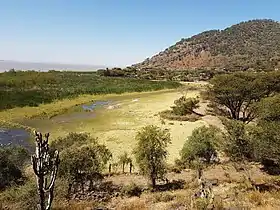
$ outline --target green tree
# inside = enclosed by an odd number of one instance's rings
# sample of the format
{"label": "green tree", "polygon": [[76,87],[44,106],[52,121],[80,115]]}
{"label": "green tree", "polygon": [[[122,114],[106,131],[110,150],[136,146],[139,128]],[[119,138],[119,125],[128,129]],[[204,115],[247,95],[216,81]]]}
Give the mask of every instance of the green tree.
{"label": "green tree", "polygon": [[214,159],[217,158],[217,147],[219,146],[221,138],[219,131],[216,127],[212,126],[206,127],[207,126],[203,126],[198,128],[193,131],[191,136],[187,139],[180,153],[181,159],[180,163],[183,163],[183,165],[188,166],[192,166],[193,161],[201,160],[200,161],[200,162],[204,162],[208,164]]}
{"label": "green tree", "polygon": [[266,122],[272,121],[276,122],[274,121],[280,122],[280,94],[273,96],[262,99],[258,105],[257,109],[258,113],[258,121],[268,121]]}
{"label": "green tree", "polygon": [[72,132],[70,133],[64,137],[60,137],[51,142],[51,147],[59,151],[61,151],[70,147],[74,145],[75,144],[78,146],[85,144],[91,141],[95,141],[97,140],[93,138],[87,133],[76,133]]}
{"label": "green tree", "polygon": [[140,131],[136,134],[137,145],[134,151],[136,161],[138,165],[141,172],[150,179],[153,189],[156,185],[156,179],[163,178],[166,172],[166,167],[167,147],[170,142],[171,144],[170,133],[166,130],[162,130],[156,126],[151,125],[145,127]]}
{"label": "green tree", "polygon": [[215,76],[210,82],[210,85],[208,91],[208,95],[210,99],[212,111],[216,114],[226,116],[229,118],[242,121],[247,123],[252,121],[256,116],[256,109],[255,104],[270,93],[267,87],[267,83],[263,80],[258,79],[259,74],[252,73],[247,73],[237,73],[226,75],[227,74]]}
{"label": "green tree", "polygon": [[93,141],[92,139],[91,143],[87,144],[77,147],[75,145],[62,151],[60,156],[61,160],[59,171],[59,175],[65,177],[69,184],[68,191],[70,194],[73,184],[76,183],[80,184],[83,190],[84,184],[86,180],[90,181],[90,188],[92,188],[93,181],[100,179],[102,171],[109,160],[112,156],[111,152],[107,148],[106,146],[98,143],[96,139]]}
{"label": "green tree", "polygon": [[194,113],[198,114],[193,110],[196,109],[199,107],[199,99],[195,98],[187,98],[184,96],[183,96],[178,99],[174,101],[175,106],[172,106],[173,113],[177,115],[182,116],[193,113]]}

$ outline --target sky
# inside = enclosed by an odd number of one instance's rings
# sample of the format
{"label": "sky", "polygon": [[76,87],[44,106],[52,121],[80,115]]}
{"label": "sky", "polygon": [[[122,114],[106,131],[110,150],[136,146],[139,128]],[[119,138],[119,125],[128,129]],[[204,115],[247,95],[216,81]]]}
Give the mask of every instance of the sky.
{"label": "sky", "polygon": [[206,30],[217,29],[223,29],[239,22],[254,19],[273,19],[280,22],[280,0],[275,0],[0,0],[0,60],[14,60],[18,61],[100,65],[125,67],[144,60],[174,44],[182,38],[186,38]]}

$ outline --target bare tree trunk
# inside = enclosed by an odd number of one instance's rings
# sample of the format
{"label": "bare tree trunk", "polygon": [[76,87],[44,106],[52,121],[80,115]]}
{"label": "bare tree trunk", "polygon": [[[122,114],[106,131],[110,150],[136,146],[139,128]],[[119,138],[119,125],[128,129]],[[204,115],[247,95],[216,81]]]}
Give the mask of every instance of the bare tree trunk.
{"label": "bare tree trunk", "polygon": [[129,164],[130,170],[129,168],[130,171],[130,175],[132,172],[132,168],[133,166],[131,162],[130,161],[130,166]]}
{"label": "bare tree trunk", "polygon": [[112,164],[110,162],[109,167],[109,175],[111,175]]}

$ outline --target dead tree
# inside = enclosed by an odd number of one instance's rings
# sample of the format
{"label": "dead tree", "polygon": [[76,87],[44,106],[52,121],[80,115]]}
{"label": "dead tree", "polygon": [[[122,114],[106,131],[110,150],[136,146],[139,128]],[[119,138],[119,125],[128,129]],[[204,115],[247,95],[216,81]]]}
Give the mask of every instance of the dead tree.
{"label": "dead tree", "polygon": [[[39,195],[40,201],[38,205],[38,210],[50,210],[51,206],[54,196],[54,186],[57,174],[59,162],[59,152],[56,150],[52,156],[50,153],[48,141],[49,133],[45,134],[45,140],[41,133],[35,131],[36,148],[36,152],[31,158],[33,169],[37,179],[37,190]],[[46,197],[48,198],[46,203]]]}

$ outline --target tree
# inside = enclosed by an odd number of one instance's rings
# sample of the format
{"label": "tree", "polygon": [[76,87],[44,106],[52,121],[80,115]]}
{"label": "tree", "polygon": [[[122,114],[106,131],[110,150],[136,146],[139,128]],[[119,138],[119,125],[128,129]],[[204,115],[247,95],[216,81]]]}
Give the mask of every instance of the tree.
{"label": "tree", "polygon": [[61,156],[61,165],[59,175],[67,179],[68,183],[68,193],[70,194],[72,187],[75,183],[80,184],[83,191],[85,181],[90,181],[90,189],[93,185],[93,181],[101,178],[101,173],[107,163],[112,156],[111,152],[107,148],[106,146],[98,143],[96,139],[92,139],[91,143],[90,143],[77,147],[74,145],[62,151]]}
{"label": "tree", "polygon": [[185,115],[194,113],[196,114],[198,113],[194,112],[194,109],[197,109],[199,106],[199,99],[195,98],[187,98],[184,96],[183,96],[178,99],[174,101],[175,106],[172,106],[173,113],[180,116],[184,116]]}
{"label": "tree", "polygon": [[170,134],[167,130],[162,130],[156,126],[150,125],[145,127],[140,131],[136,134],[137,145],[134,151],[136,161],[138,165],[141,172],[150,179],[153,189],[156,185],[156,179],[163,178],[166,172],[166,164],[167,150],[167,146],[171,143]]}
{"label": "tree", "polygon": [[192,166],[193,161],[200,159],[201,162],[204,162],[208,164],[214,159],[217,157],[217,148],[220,143],[221,137],[220,139],[219,131],[216,127],[212,126],[206,127],[207,126],[203,126],[198,128],[193,131],[191,136],[187,139],[180,153],[181,158],[180,162],[184,165]]}
{"label": "tree", "polygon": [[253,145],[248,136],[247,130],[245,124],[239,121],[235,120],[223,119],[222,121],[226,131],[224,134],[224,146],[223,144],[224,152],[234,161],[235,161],[253,160],[254,156],[254,150]]}
{"label": "tree", "polygon": [[[119,162],[122,166],[122,171],[124,174],[125,166],[129,164],[130,164],[131,167],[132,165],[132,159],[129,157],[127,152],[124,152],[123,154],[119,156]],[[130,171],[131,173],[131,168]]]}
{"label": "tree", "polygon": [[242,121],[247,123],[252,121],[256,116],[256,110],[255,103],[261,100],[261,98],[265,97],[270,93],[267,88],[267,84],[264,80],[258,79],[259,74],[251,73],[252,72],[237,73],[226,75],[227,74],[215,76],[210,82],[210,86],[208,90],[208,96],[210,97],[211,107],[213,112],[219,115],[223,115],[229,118]]}

